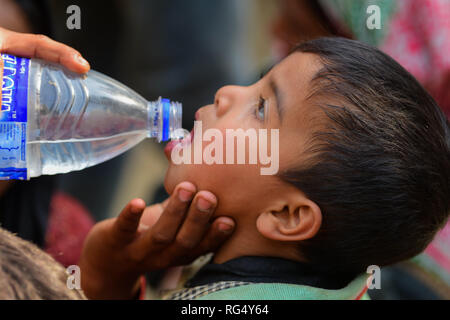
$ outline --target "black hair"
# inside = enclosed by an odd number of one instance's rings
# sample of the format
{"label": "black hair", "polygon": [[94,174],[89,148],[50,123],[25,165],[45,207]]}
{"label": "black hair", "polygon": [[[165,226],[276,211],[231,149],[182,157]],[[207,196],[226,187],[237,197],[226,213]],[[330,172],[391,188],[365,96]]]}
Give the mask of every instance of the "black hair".
{"label": "black hair", "polygon": [[294,185],[302,191],[322,209],[322,225],[316,236],[300,243],[299,248],[301,254],[312,264],[332,272],[365,272],[369,265],[385,266],[412,257],[424,250],[439,229],[443,227],[449,215],[450,185],[450,146],[449,123],[436,103],[420,84],[394,60],[374,47],[352,40],[341,38],[320,38],[300,44],[294,51],[316,54],[324,65],[311,80],[312,90],[308,101],[325,112],[326,128],[314,132],[307,152],[313,160],[280,173],[282,179]]}
{"label": "black hair", "polygon": [[87,299],[82,291],[68,288],[67,283],[68,275],[62,265],[58,263],[49,255],[32,243],[18,237],[6,230],[0,227],[0,300],[75,300]]}

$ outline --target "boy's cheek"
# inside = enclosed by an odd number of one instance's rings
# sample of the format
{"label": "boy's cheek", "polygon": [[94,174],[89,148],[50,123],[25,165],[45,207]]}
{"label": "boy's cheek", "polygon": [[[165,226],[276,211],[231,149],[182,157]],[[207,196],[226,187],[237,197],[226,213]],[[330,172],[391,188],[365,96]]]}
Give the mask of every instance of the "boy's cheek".
{"label": "boy's cheek", "polygon": [[[236,216],[245,211],[252,210],[251,206],[261,201],[260,192],[264,187],[265,183],[260,175],[256,174],[257,170],[256,166],[220,164],[211,165],[202,164],[200,165],[171,165],[166,175],[165,184],[166,191],[171,194],[179,182],[188,181],[196,185],[197,190],[206,190],[215,194],[220,204],[216,210],[215,215],[219,215]],[[245,209],[241,204],[245,203]]]}
{"label": "boy's cheek", "polygon": [[166,174],[164,185],[167,191],[170,195],[178,184],[184,181],[188,181],[194,184],[198,190],[207,190],[216,193],[220,193],[223,186],[232,182],[235,174],[230,166],[216,164],[212,165],[202,164],[183,164],[177,165],[171,164]]}

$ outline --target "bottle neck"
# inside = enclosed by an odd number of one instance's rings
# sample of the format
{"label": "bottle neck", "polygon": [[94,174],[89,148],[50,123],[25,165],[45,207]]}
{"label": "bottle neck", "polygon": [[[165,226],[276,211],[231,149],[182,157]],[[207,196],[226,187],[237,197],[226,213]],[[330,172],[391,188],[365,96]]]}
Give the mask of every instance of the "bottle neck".
{"label": "bottle neck", "polygon": [[148,110],[147,129],[147,137],[156,138],[159,142],[171,139],[179,139],[181,136],[180,132],[182,131],[181,127],[182,119],[182,103],[170,101],[169,99],[164,99],[160,97],[157,101],[149,101],[147,105]]}

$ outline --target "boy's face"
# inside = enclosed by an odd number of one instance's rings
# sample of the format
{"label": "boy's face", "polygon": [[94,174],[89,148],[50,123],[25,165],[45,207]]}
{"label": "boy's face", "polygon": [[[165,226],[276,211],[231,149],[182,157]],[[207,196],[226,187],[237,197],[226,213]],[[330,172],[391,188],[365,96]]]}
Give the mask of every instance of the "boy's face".
{"label": "boy's face", "polygon": [[[169,160],[169,167],[165,180],[166,189],[170,195],[177,184],[183,181],[189,181],[195,184],[198,190],[208,190],[215,194],[219,200],[215,215],[226,215],[234,217],[247,216],[252,213],[258,214],[276,204],[276,200],[282,197],[293,187],[279,179],[276,175],[261,175],[261,168],[267,168],[269,164],[261,164],[257,153],[257,164],[249,164],[249,152],[256,152],[249,149],[249,141],[245,143],[246,164],[227,164],[225,158],[227,141],[226,136],[226,129],[258,130],[267,128],[267,154],[270,155],[277,150],[271,142],[271,129],[278,129],[279,167],[278,172],[297,166],[302,163],[302,154],[312,131],[312,110],[305,101],[308,94],[310,81],[321,65],[315,55],[297,52],[289,56],[277,65],[259,81],[249,87],[225,86],[216,93],[214,103],[199,109],[196,115],[196,121],[201,121],[203,133],[212,128],[219,130],[223,138],[223,164],[208,165],[203,160],[201,164],[185,164],[175,165],[171,158],[170,147],[165,149]],[[194,141],[201,141],[202,137],[197,136],[199,132],[194,132],[194,138],[183,148],[191,148],[192,160],[194,156]],[[202,145],[203,151],[212,142],[204,140]],[[237,159],[237,145],[235,140],[234,155]],[[258,141],[258,150],[261,145]]]}

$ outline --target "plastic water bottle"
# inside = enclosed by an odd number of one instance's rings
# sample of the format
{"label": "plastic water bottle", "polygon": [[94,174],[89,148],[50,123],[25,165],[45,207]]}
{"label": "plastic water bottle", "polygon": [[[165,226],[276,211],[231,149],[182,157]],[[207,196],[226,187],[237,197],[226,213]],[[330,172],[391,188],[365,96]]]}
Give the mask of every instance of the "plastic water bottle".
{"label": "plastic water bottle", "polygon": [[32,177],[62,173],[78,170],[101,163],[122,153],[134,146],[147,137],[162,141],[181,137],[181,122],[182,108],[180,103],[161,98],[157,101],[149,102],[132,90],[118,82],[98,72],[91,71],[86,75],[79,75],[71,72],[61,66],[35,59],[28,59],[2,54],[4,64],[2,88],[0,123],[0,179],[28,179]]}

